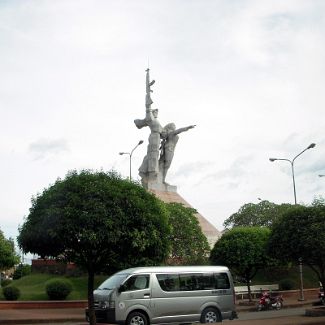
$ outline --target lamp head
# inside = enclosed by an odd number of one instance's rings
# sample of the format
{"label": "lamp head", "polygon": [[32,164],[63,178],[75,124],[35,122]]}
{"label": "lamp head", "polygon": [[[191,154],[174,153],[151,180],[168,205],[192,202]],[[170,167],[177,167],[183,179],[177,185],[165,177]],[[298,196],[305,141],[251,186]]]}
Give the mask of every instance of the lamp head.
{"label": "lamp head", "polygon": [[145,141],[141,140],[140,140],[138,144],[139,145],[140,145]]}
{"label": "lamp head", "polygon": [[311,143],[308,147],[307,149],[310,149],[315,147],[317,145],[315,143]]}
{"label": "lamp head", "polygon": [[276,158],[269,158],[270,161],[273,162],[278,159]]}

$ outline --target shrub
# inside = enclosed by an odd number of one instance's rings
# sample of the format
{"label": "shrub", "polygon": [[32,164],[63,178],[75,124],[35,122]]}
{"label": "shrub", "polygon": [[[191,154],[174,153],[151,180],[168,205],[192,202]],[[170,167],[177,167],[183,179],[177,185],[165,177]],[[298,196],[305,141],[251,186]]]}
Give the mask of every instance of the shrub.
{"label": "shrub", "polygon": [[282,279],[279,283],[279,289],[282,290],[293,290],[295,286],[295,282],[293,280],[289,279]]}
{"label": "shrub", "polygon": [[8,286],[3,288],[3,294],[6,300],[13,301],[18,299],[20,295],[20,291],[17,287],[13,286]]}
{"label": "shrub", "polygon": [[15,280],[19,279],[24,276],[32,274],[31,273],[31,266],[27,264],[19,264],[16,268],[13,274],[13,279]]}
{"label": "shrub", "polygon": [[46,282],[46,292],[50,300],[64,300],[69,295],[72,290],[72,286],[71,282],[67,280],[57,279],[53,279]]}
{"label": "shrub", "polygon": [[3,279],[1,282],[1,286],[4,287],[12,283],[12,280],[10,279]]}

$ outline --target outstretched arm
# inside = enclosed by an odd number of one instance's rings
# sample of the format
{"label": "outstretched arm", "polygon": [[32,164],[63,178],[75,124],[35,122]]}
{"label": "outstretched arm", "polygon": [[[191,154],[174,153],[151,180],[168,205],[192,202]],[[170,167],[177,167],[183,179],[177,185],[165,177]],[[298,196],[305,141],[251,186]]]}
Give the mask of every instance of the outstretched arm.
{"label": "outstretched arm", "polygon": [[177,129],[176,130],[171,132],[171,134],[176,135],[183,132],[188,131],[188,130],[193,128],[197,125],[191,125],[189,126]]}

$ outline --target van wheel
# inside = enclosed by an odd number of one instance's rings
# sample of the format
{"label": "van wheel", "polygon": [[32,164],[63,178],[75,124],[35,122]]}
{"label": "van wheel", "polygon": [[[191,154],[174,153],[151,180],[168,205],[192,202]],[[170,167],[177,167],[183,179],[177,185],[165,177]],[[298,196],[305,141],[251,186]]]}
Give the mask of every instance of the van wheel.
{"label": "van wheel", "polygon": [[149,325],[148,322],[147,318],[143,313],[139,312],[133,312],[129,314],[126,321],[126,325]]}
{"label": "van wheel", "polygon": [[201,319],[200,322],[203,323],[213,323],[220,322],[222,321],[219,313],[217,309],[211,307],[204,309],[201,315]]}

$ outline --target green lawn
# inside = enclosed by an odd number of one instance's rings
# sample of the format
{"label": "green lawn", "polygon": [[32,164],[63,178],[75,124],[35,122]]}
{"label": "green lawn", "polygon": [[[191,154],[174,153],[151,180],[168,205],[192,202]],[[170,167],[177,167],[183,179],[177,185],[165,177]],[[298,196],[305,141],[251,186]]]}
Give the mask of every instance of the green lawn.
{"label": "green lawn", "polygon": [[[31,274],[33,275],[25,276],[18,280],[13,280],[11,285],[15,286],[20,289],[21,295],[19,300],[23,301],[34,300],[49,300],[45,290],[46,285],[46,281],[55,278],[64,278],[70,280],[73,286],[73,290],[67,298],[67,300],[87,300],[87,276],[77,277],[68,277],[46,274]],[[97,276],[95,279],[95,288],[108,277],[109,276]],[[0,300],[5,300],[1,289],[0,292]]]}
{"label": "green lawn", "polygon": [[[291,279],[294,283],[294,289],[300,289],[300,278],[299,267],[295,265],[290,268],[286,269],[267,269],[259,271],[252,281],[252,285],[267,284],[278,284],[281,280],[286,279]],[[310,288],[317,288],[319,285],[319,283],[315,273],[307,266],[303,266],[303,283],[305,289]]]}

